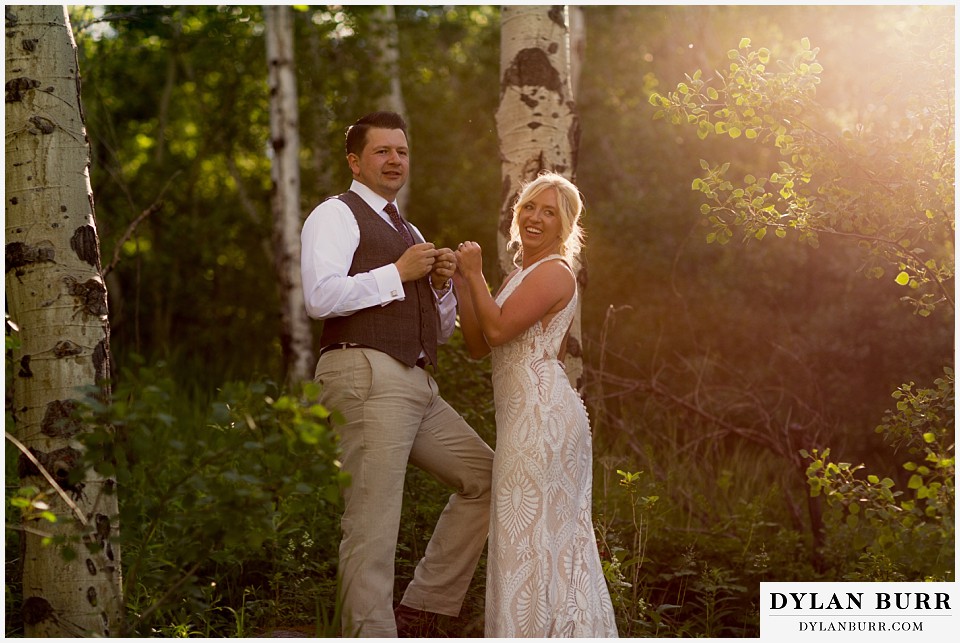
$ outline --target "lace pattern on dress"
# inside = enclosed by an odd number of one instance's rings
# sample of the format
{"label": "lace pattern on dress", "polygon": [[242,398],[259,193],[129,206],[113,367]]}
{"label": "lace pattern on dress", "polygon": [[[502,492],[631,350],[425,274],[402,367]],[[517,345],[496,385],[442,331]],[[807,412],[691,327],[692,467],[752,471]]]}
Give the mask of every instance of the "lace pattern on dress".
{"label": "lace pattern on dress", "polygon": [[[611,601],[602,571],[592,523],[592,443],[586,407],[571,385],[557,356],[576,309],[578,294],[575,290],[572,300],[544,326],[540,321],[506,344],[492,349],[493,380],[496,410],[497,440],[493,470],[493,490],[488,562],[485,636],[491,637],[617,637],[617,633]],[[501,307],[527,275],[543,262],[562,258],[553,254],[517,273],[495,299]]]}

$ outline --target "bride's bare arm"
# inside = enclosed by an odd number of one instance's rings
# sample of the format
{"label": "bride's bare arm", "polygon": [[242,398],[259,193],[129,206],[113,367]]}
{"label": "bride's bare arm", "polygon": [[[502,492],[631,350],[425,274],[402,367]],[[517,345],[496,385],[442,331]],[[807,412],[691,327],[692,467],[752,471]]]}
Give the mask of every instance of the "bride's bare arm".
{"label": "bride's bare arm", "polygon": [[461,329],[470,357],[478,359],[483,357],[490,353],[490,347],[484,336],[473,305],[472,295],[461,271],[457,270],[453,277],[453,283],[457,296]]}
{"label": "bride's bare arm", "polygon": [[487,288],[482,272],[480,245],[470,243],[458,251],[458,265],[469,290],[475,315],[487,344],[491,347],[499,346],[513,339],[538,322],[562,309],[573,295],[575,288],[575,278],[565,264],[559,261],[550,261],[539,266],[529,274],[504,303],[503,307],[498,306]]}

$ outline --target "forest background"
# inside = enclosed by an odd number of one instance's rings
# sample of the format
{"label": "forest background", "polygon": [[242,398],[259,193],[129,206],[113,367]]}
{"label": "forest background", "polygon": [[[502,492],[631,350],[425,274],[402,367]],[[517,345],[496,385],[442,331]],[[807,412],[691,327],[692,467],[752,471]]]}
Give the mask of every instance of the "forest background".
{"label": "forest background", "polygon": [[[575,179],[585,197],[587,279],[583,294],[584,395],[594,430],[596,528],[622,636],[757,636],[759,582],[766,580],[953,580],[953,311],[954,11],[953,6],[583,6],[585,46],[575,99],[581,130]],[[109,301],[114,402],[88,412],[117,429],[117,439],[91,442],[90,452],[117,464],[126,607],[131,630],[143,636],[248,636],[280,627],[336,636],[337,477],[329,421],[283,382],[279,296],[272,260],[268,94],[263,15],[259,6],[70,7],[79,53],[83,104],[92,154],[91,176]],[[374,6],[298,6],[294,12],[304,218],[320,200],[349,186],[342,132],[356,117],[380,107],[394,77],[403,87],[412,153],[408,217],[438,246],[473,238],[485,248],[486,274],[497,275],[495,246],[502,185],[495,117],[500,93],[499,8],[479,6],[396,6],[399,60],[394,71],[379,62],[380,21]],[[700,83],[735,62],[800,60],[814,49],[816,96],[795,115],[824,137],[818,172],[856,157],[864,179],[849,190],[831,233],[815,234],[800,221],[765,237],[754,220],[724,219],[716,194],[734,194],[721,169],[737,184],[784,170],[778,144],[721,129],[700,130],[693,101]],[[488,361],[469,361],[457,338],[441,352],[440,390],[492,446],[495,442]],[[398,589],[407,583],[447,494],[440,485],[411,469],[397,559]],[[861,238],[852,239],[844,217],[882,232],[900,224],[936,264],[945,296],[921,297],[925,283]],[[6,530],[6,635],[21,635],[19,531]],[[460,618],[440,621],[441,631],[453,637],[482,633],[483,563]],[[7,526],[19,521],[16,449],[7,444]],[[8,394],[15,335],[8,324]],[[794,185],[771,179],[787,203]],[[892,195],[879,210],[873,192]]]}

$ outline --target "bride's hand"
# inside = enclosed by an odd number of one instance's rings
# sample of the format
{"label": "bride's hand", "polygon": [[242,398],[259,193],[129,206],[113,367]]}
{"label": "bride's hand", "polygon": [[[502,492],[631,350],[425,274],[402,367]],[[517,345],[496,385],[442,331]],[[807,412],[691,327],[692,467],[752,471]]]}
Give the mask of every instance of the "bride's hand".
{"label": "bride's hand", "polygon": [[457,270],[465,276],[474,274],[478,274],[482,272],[482,251],[480,245],[475,242],[469,241],[465,241],[459,245],[456,252],[457,264]]}

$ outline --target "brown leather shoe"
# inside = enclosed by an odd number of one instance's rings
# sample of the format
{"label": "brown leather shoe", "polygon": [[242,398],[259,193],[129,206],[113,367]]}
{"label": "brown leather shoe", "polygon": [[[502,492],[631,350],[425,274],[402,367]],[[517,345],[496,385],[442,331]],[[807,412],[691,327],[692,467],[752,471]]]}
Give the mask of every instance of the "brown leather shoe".
{"label": "brown leather shoe", "polygon": [[437,618],[437,614],[430,612],[414,609],[400,603],[394,611],[398,634],[399,638],[427,638],[433,635]]}

